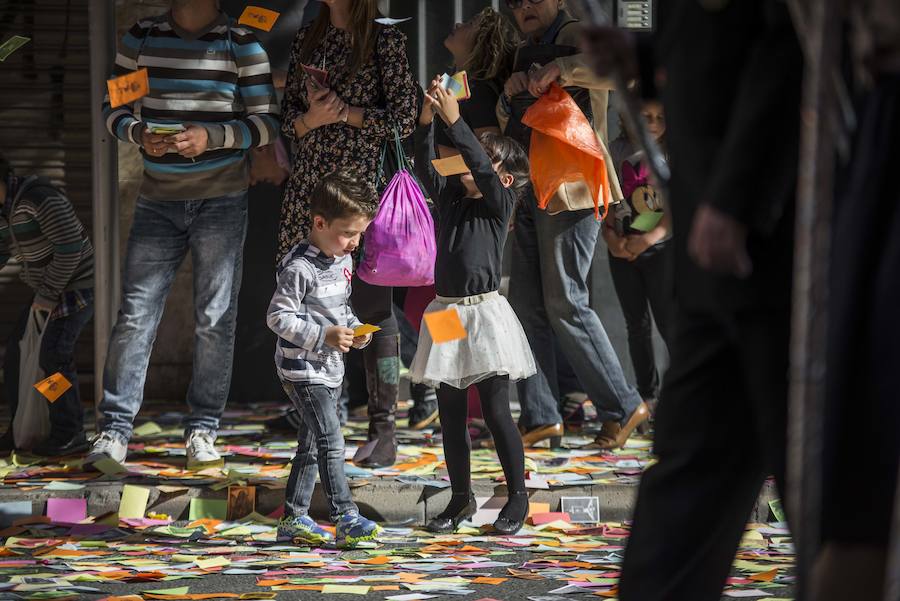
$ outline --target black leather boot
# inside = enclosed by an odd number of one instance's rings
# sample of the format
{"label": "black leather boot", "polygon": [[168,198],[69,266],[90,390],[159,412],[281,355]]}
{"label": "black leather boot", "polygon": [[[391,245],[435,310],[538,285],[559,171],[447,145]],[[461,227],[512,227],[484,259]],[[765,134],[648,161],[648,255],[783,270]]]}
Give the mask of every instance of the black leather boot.
{"label": "black leather boot", "polygon": [[363,352],[369,398],[368,403],[369,426],[368,431],[368,440],[376,444],[368,456],[360,457],[359,451],[353,462],[360,467],[373,468],[389,467],[396,462],[397,442],[395,428],[395,414],[399,391],[400,343],[399,334],[380,337],[376,334],[373,340]]}

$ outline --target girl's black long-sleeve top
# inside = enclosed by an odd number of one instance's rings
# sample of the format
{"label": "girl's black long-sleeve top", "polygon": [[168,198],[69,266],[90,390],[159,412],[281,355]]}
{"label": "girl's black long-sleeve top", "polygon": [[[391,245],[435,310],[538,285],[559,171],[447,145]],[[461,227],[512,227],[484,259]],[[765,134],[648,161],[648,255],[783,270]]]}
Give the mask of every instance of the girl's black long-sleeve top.
{"label": "girl's black long-sleeve top", "polygon": [[416,173],[437,208],[437,255],[435,269],[435,286],[438,296],[463,297],[499,290],[501,278],[502,252],[508,231],[508,227],[516,202],[515,191],[503,186],[485,151],[469,126],[461,118],[445,130],[470,170],[482,198],[468,198],[459,176],[444,177],[436,172],[431,161],[436,158],[433,126],[419,127],[416,133]]}

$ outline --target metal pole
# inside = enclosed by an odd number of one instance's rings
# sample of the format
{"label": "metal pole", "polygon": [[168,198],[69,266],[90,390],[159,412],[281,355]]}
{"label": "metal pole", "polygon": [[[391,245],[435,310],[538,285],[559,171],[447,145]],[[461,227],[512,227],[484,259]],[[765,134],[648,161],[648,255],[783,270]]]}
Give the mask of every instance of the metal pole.
{"label": "metal pole", "polygon": [[418,37],[417,42],[418,71],[419,81],[423,87],[428,85],[429,80],[427,58],[427,28],[426,19],[427,15],[426,6],[426,0],[419,0],[417,9],[418,13],[417,18],[417,33]]}
{"label": "metal pole", "polygon": [[101,110],[106,88],[106,80],[112,72],[116,48],[114,0],[89,0],[91,106],[92,134],[93,241],[95,250],[94,376],[95,409],[103,395],[103,370],[106,358],[107,345],[118,307],[119,279],[119,216],[117,198],[118,179],[117,170],[117,141],[107,130]]}
{"label": "metal pole", "polygon": [[[788,449],[788,505],[797,553],[798,575],[796,598],[801,601],[809,595],[809,575],[819,549],[821,532],[824,414],[825,402],[826,334],[829,250],[830,244],[836,132],[834,82],[831,74],[838,63],[841,42],[839,0],[803,2],[805,26],[797,29],[804,32],[806,55],[802,109],[801,149],[796,212],[793,307],[792,325]],[[797,21],[801,15],[793,14]]]}

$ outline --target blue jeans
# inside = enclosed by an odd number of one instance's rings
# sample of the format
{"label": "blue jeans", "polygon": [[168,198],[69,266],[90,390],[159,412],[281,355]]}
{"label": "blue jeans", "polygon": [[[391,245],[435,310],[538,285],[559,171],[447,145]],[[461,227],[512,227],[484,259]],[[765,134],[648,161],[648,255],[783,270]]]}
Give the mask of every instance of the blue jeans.
{"label": "blue jeans", "polygon": [[599,420],[622,422],[630,416],[642,401],[636,389],[626,381],[621,365],[598,316],[591,307],[588,279],[601,224],[594,217],[593,210],[570,211],[552,215],[538,209],[534,197],[529,193],[520,204],[516,215],[509,299],[524,329],[537,363],[538,374],[517,383],[521,410],[520,425],[526,429],[563,422],[557,405],[560,394],[557,378],[557,348],[561,351],[572,367],[585,392],[597,407]]}
{"label": "blue jeans", "polygon": [[[73,385],[53,403],[49,405],[49,417],[51,426],[50,437],[56,441],[66,441],[83,431],[83,409],[81,402],[76,366],[74,360],[75,347],[78,337],[93,316],[94,307],[92,299],[87,306],[66,316],[55,319],[48,322],[42,339],[39,360],[39,364],[46,376],[59,372]],[[31,307],[30,303],[22,313],[9,339],[4,367],[4,377],[7,396],[10,406],[10,429],[17,410],[20,362],[21,358],[19,344],[24,334]]]}
{"label": "blue jeans", "polygon": [[288,382],[283,382],[284,389],[302,420],[298,433],[298,449],[293,461],[286,489],[285,516],[290,517],[307,515],[315,486],[317,472],[330,506],[330,516],[333,523],[340,516],[350,511],[359,511],[353,501],[344,469],[345,460],[344,440],[337,412],[337,402],[341,388],[332,388],[322,385]]}
{"label": "blue jeans", "polygon": [[167,296],[180,266],[190,250],[193,266],[194,322],[193,378],[186,397],[190,412],[184,419],[186,433],[196,429],[216,431],[226,403],[231,377],[238,294],[240,288],[244,241],[247,225],[247,196],[245,192],[237,195],[187,201],[154,201],[139,197],[128,243],[123,278],[123,289],[120,310],[110,340],[104,375],[104,395],[99,407],[102,415],[102,429],[112,431],[127,439],[131,437],[134,419],[141,407],[148,364]]}

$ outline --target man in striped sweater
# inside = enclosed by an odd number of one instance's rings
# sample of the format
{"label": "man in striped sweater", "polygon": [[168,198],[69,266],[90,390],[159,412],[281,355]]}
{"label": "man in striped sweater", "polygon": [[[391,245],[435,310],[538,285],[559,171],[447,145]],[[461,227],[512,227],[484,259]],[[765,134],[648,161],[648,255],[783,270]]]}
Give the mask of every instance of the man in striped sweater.
{"label": "man in striped sweater", "polygon": [[[150,92],[132,106],[104,107],[108,129],[122,141],[139,145],[144,159],[144,174],[126,253],[120,314],[110,340],[104,379],[104,396],[99,407],[103,418],[87,463],[106,457],[124,461],[135,418],[140,408],[150,354],[167,295],[178,269],[189,251],[193,262],[195,324],[193,377],[186,397],[190,410],[184,421],[188,468],[222,464],[214,443],[230,385],[238,295],[247,222],[248,150],[274,142],[278,129],[278,108],[267,55],[249,29],[237,25],[218,9],[216,0],[172,0],[170,12],[137,22],[123,38],[116,61],[116,75],[147,68]],[[159,124],[184,131],[173,134],[152,133]]]}
{"label": "man in striped sweater", "polygon": [[[13,258],[21,265],[21,279],[34,290],[33,301],[23,311],[7,344],[4,371],[5,393],[10,404],[11,424],[15,416],[19,398],[20,341],[24,334],[31,311],[37,311],[46,321],[39,356],[39,365],[47,376],[60,372],[73,386],[49,406],[51,429],[50,436],[30,451],[37,454],[53,456],[81,452],[87,445],[83,429],[83,415],[74,360],[74,348],[79,335],[93,315],[93,246],[67,198],[46,179],[34,176],[23,178],[16,177],[7,161],[0,155],[0,270]],[[15,448],[11,427],[0,439],[0,452],[7,452]]]}

